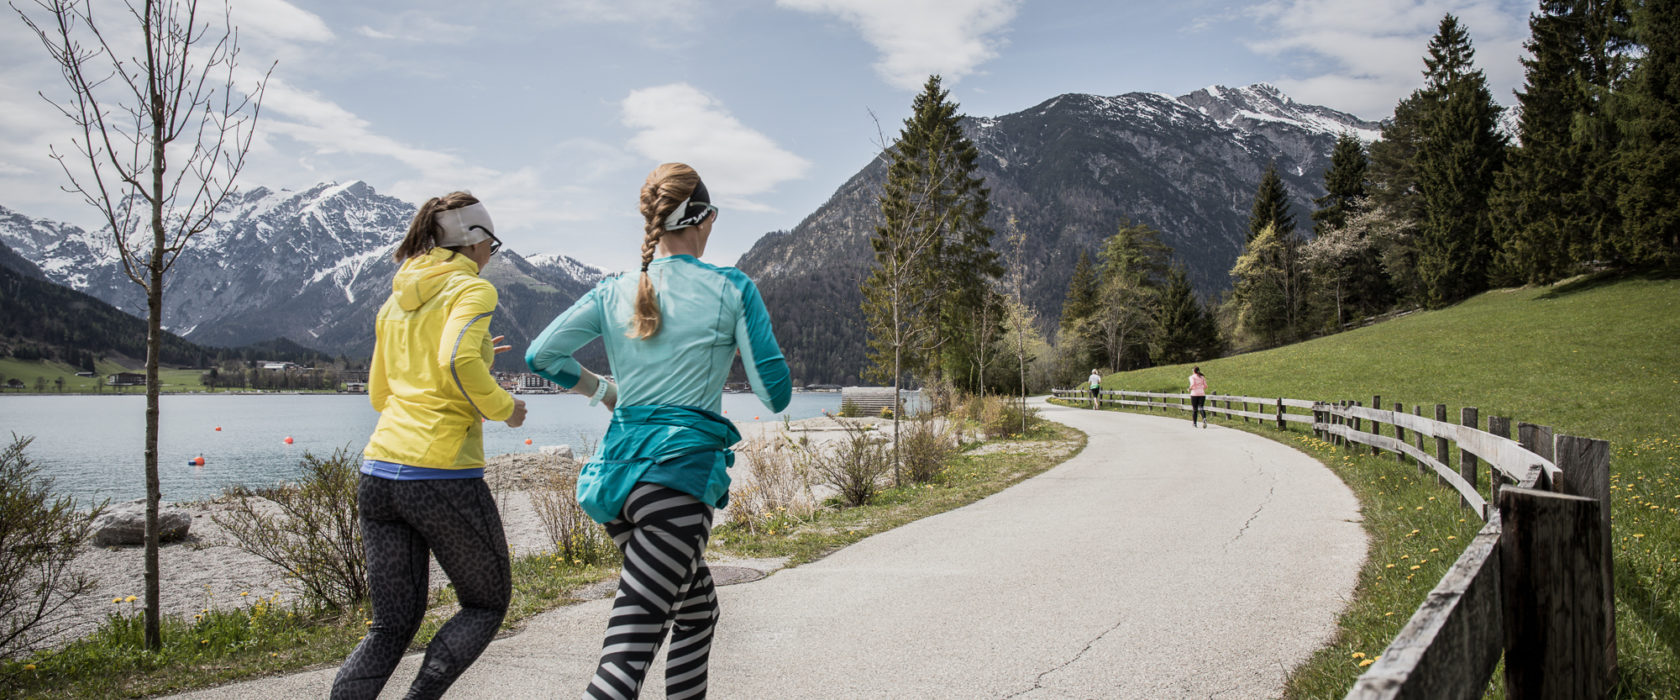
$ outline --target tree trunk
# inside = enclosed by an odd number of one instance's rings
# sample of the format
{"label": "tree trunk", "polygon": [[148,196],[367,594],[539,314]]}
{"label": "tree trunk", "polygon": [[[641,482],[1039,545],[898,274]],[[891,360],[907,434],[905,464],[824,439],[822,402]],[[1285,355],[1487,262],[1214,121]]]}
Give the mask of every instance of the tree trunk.
{"label": "tree trunk", "polygon": [[156,64],[152,25],[154,2],[147,0],[144,10],[143,29],[147,38],[148,98],[152,130],[151,189],[150,197],[153,244],[148,263],[149,285],[147,289],[148,325],[146,368],[147,399],[145,443],[146,503],[144,584],[145,592],[145,641],[148,650],[161,651],[160,612],[160,582],[158,508],[160,497],[158,458],[161,328],[165,243],[163,200],[165,192],[164,176],[167,169],[165,130],[165,101]]}

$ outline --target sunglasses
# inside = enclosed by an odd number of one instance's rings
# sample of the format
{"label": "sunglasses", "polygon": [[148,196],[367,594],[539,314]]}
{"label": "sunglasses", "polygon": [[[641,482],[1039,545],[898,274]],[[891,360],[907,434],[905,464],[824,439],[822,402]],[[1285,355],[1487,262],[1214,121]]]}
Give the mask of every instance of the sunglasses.
{"label": "sunglasses", "polygon": [[490,236],[491,246],[490,251],[490,255],[495,255],[503,246],[502,242],[493,234],[486,234]]}

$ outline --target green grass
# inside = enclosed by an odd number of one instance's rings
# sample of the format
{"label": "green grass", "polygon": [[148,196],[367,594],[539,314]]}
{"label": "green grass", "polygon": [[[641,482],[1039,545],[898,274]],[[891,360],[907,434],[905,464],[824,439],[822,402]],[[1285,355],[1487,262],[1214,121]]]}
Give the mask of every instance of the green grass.
{"label": "green grass", "polygon": [[[24,387],[16,393],[36,393],[36,378],[44,378],[46,382],[45,393],[61,393],[54,380],[62,378],[64,382],[62,393],[126,393],[145,394],[145,386],[125,387],[110,387],[103,384],[107,377],[118,372],[143,372],[108,361],[95,362],[97,377],[81,377],[76,375],[78,369],[65,363],[41,360],[28,361],[5,357],[0,359],[0,385],[14,378],[23,381]],[[201,370],[162,368],[160,372],[161,390],[167,392],[204,391],[205,387],[200,382]]]}
{"label": "green grass", "polygon": [[967,505],[1053,467],[1084,448],[1086,438],[1082,432],[1045,421],[1028,434],[1000,442],[1005,444],[1048,441],[1056,444],[1052,458],[1032,452],[1005,450],[982,455],[960,454],[945,462],[945,467],[933,483],[884,489],[869,505],[845,509],[821,508],[807,521],[783,515],[771,522],[757,524],[752,530],[729,522],[716,530],[710,550],[745,557],[790,557],[789,566],[813,561],[864,538],[916,520]]}
{"label": "green grass", "polygon": [[[1446,403],[1454,419],[1462,406],[1477,406],[1483,419],[1493,414],[1553,427],[1557,432],[1608,440],[1612,445],[1612,504],[1620,681],[1614,696],[1633,698],[1680,698],[1680,517],[1680,305],[1680,280],[1636,279],[1591,279],[1551,288],[1493,291],[1448,309],[1416,313],[1384,323],[1283,348],[1201,363],[1212,393],[1325,400],[1382,398],[1385,406]],[[1361,499],[1373,547],[1354,599],[1341,621],[1341,637],[1295,673],[1290,697],[1341,697],[1358,673],[1350,654],[1379,652],[1400,625],[1373,620],[1370,611],[1399,606],[1395,619],[1410,615],[1416,604],[1377,589],[1400,554],[1418,555],[1405,536],[1414,528],[1422,531],[1410,539],[1436,542],[1448,532],[1438,519],[1413,523],[1386,519],[1393,494],[1369,482],[1414,473],[1411,467],[1398,467],[1392,457],[1339,459],[1346,455],[1308,446],[1310,452],[1330,463]],[[1185,392],[1187,364],[1110,375],[1103,383],[1106,389]],[[1402,490],[1398,506],[1435,508],[1450,491],[1431,488]],[[1441,572],[1422,568],[1431,587]],[[1426,494],[1439,496],[1435,502],[1416,500]],[[1300,440],[1298,431],[1280,439]]]}

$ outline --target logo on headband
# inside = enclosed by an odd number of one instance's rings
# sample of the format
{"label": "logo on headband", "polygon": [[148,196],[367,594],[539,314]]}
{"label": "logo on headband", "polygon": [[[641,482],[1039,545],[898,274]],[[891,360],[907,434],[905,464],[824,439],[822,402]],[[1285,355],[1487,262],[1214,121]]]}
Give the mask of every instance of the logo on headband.
{"label": "logo on headband", "polygon": [[696,188],[689,198],[680,203],[664,221],[663,228],[668,231],[674,231],[701,224],[708,215],[719,210],[709,201],[709,194],[702,180],[696,184]]}

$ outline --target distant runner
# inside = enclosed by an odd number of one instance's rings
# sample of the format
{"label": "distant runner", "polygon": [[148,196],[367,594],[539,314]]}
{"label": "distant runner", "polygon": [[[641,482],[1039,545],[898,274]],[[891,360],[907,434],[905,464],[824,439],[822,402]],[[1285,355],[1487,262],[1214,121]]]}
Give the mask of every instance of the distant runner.
{"label": "distant runner", "polygon": [[1196,426],[1198,413],[1201,417],[1201,427],[1207,428],[1207,414],[1205,408],[1207,385],[1207,380],[1198,367],[1193,367],[1193,372],[1189,379],[1189,391],[1192,403],[1192,426]]}
{"label": "distant runner", "polygon": [[1101,377],[1097,369],[1093,369],[1089,378],[1089,385],[1093,409],[1100,408],[1099,403],[1099,392],[1101,384]]}

